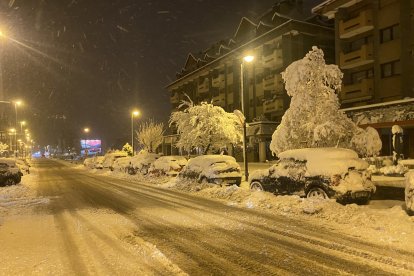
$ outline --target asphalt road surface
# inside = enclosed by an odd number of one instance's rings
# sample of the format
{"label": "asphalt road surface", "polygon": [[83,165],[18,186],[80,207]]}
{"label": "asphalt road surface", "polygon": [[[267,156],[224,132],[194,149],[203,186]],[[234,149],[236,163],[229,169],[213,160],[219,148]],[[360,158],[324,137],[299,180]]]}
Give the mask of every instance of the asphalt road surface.
{"label": "asphalt road surface", "polygon": [[[168,275],[176,274],[205,275],[326,275],[350,274],[367,275],[414,275],[414,253],[389,249],[334,232],[321,226],[312,225],[283,216],[265,214],[252,210],[228,206],[222,203],[159,187],[153,184],[137,183],[89,173],[52,160],[40,160],[35,163],[38,175],[38,195],[52,199],[48,205],[37,210],[39,214],[45,213],[52,218],[54,230],[50,232],[50,246],[56,246],[57,258],[63,258],[53,267],[45,265],[46,272],[53,274],[65,273],[78,275],[97,274],[145,274]],[[105,210],[104,217],[97,222],[96,217],[102,216],[101,210]],[[154,257],[154,251],[159,255]]]}

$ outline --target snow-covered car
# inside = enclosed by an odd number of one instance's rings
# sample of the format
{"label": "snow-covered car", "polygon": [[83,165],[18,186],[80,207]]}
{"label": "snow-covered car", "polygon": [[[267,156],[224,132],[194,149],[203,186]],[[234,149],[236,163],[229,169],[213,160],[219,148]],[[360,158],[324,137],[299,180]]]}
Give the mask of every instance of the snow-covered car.
{"label": "snow-covered car", "polygon": [[128,171],[128,169],[131,165],[131,158],[133,158],[129,156],[127,157],[122,157],[115,160],[113,164],[112,169],[114,171],[127,173]]}
{"label": "snow-covered car", "polygon": [[234,157],[225,155],[204,155],[202,156],[198,156],[190,159],[185,167],[181,171],[178,176],[178,177],[186,179],[192,179],[197,181],[201,183],[212,183],[222,185],[231,185],[235,184],[239,186],[242,178],[240,166],[236,161]]}
{"label": "snow-covered car", "polygon": [[163,156],[154,161],[149,169],[149,173],[153,175],[161,176],[162,175],[173,176],[177,176],[178,174],[187,163],[188,162],[186,158],[182,156]]}
{"label": "snow-covered car", "polygon": [[407,212],[411,215],[414,215],[414,171],[409,171],[405,176],[405,198],[406,208]]}
{"label": "snow-covered car", "polygon": [[277,156],[281,159],[276,164],[266,170],[258,170],[252,173],[249,182],[251,190],[262,190],[271,192],[277,195],[297,195],[309,197],[333,198],[340,202],[346,203],[353,202],[363,204],[368,203],[376,188],[371,181],[371,174],[367,171],[368,165],[366,161],[359,159],[357,153],[349,149],[333,148],[307,148],[284,151]]}
{"label": "snow-covered car", "polygon": [[0,158],[0,186],[4,186],[17,184],[21,182],[21,176],[23,175],[16,163],[14,159],[4,158]]}
{"label": "snow-covered car", "polygon": [[160,157],[158,154],[153,153],[149,153],[145,151],[141,151],[136,155],[132,157],[131,156],[130,164],[128,168],[128,173],[132,175],[139,173],[145,175],[147,174],[152,163]]}
{"label": "snow-covered car", "polygon": [[83,163],[84,166],[88,168],[92,169],[94,165],[94,157],[89,157],[91,158],[85,158],[85,159]]}
{"label": "snow-covered car", "polygon": [[16,160],[16,165],[19,167],[20,171],[24,174],[30,174],[30,164],[26,161],[28,160],[22,159],[16,159],[15,162]]}
{"label": "snow-covered car", "polygon": [[127,153],[124,151],[115,151],[117,152],[112,152],[105,154],[104,158],[102,162],[102,168],[107,168],[112,170],[113,168],[113,164],[116,159],[124,157],[127,157]]}
{"label": "snow-covered car", "polygon": [[94,166],[92,166],[96,169],[103,169],[103,162],[105,157],[103,156],[96,156],[94,162]]}

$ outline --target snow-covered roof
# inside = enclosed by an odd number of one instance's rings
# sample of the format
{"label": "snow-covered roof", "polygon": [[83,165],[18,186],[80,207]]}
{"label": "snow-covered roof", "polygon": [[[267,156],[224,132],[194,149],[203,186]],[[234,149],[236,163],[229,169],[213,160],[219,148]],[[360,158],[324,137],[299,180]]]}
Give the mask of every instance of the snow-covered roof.
{"label": "snow-covered roof", "polygon": [[358,170],[363,170],[368,168],[368,163],[360,158],[359,160],[357,153],[352,150],[340,148],[305,148],[303,149],[299,149],[289,150],[281,153],[277,156],[282,159],[292,159],[300,161],[306,161],[306,174],[309,176],[320,176],[318,175],[330,176],[338,174],[341,175],[347,172],[351,168]]}
{"label": "snow-covered roof", "polygon": [[278,154],[279,159],[285,159],[289,158],[297,160],[305,161],[313,158],[317,156],[321,158],[359,158],[356,152],[352,150],[348,149],[340,148],[303,148],[301,149],[295,149],[286,151]]}

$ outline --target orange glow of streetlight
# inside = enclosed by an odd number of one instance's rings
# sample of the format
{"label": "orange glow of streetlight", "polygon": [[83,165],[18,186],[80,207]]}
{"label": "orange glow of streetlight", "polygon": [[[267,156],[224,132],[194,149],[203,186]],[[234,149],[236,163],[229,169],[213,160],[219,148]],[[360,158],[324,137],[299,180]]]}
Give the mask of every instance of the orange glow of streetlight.
{"label": "orange glow of streetlight", "polygon": [[132,115],[135,117],[139,116],[140,114],[141,113],[137,110],[133,110],[135,111],[132,111]]}
{"label": "orange glow of streetlight", "polygon": [[87,127],[83,129],[85,130],[84,131],[85,133],[89,133],[90,131],[91,130]]}
{"label": "orange glow of streetlight", "polygon": [[252,62],[254,60],[254,56],[250,55],[246,55],[248,56],[243,57],[243,60],[246,62]]}

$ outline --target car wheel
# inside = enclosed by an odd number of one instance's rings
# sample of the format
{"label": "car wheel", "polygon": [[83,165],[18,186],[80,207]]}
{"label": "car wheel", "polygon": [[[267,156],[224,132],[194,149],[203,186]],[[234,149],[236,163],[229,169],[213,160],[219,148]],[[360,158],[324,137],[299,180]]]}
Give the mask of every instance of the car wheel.
{"label": "car wheel", "polygon": [[5,181],[5,185],[7,186],[16,184],[15,180],[13,178],[9,178]]}
{"label": "car wheel", "polygon": [[327,199],[328,197],[328,196],[325,191],[321,188],[317,187],[313,187],[309,189],[306,195],[307,198],[318,198]]}
{"label": "car wheel", "polygon": [[250,189],[256,191],[264,191],[264,189],[260,182],[256,181],[253,181],[250,186]]}
{"label": "car wheel", "polygon": [[204,184],[209,184],[209,182],[207,178],[206,177],[202,177],[199,182],[199,183]]}

